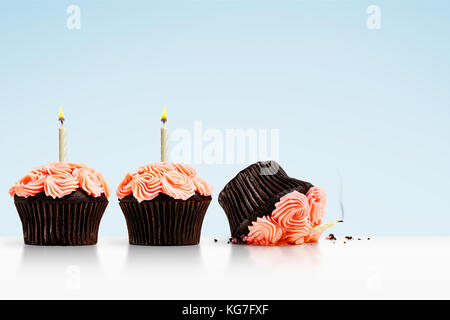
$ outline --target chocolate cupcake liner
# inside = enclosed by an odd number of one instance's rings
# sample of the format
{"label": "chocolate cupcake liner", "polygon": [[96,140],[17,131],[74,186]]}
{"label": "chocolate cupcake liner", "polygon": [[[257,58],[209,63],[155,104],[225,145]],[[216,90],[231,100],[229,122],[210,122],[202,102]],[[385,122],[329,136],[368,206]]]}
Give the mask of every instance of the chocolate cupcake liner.
{"label": "chocolate cupcake liner", "polygon": [[276,161],[269,161],[255,163],[242,171],[226,185],[224,189],[219,195],[219,203],[225,211],[229,222],[231,235],[238,240],[249,233],[248,227],[259,217],[270,215],[275,209],[275,204],[285,195],[291,192],[296,191],[306,194],[313,185],[310,183],[289,177]]}
{"label": "chocolate cupcake liner", "polygon": [[106,197],[99,199],[84,201],[66,201],[64,199],[53,199],[48,197],[24,198],[15,197],[15,204],[22,223],[24,239],[25,244],[31,245],[54,246],[72,246],[95,245],[98,239],[98,233],[100,222],[108,204]]}
{"label": "chocolate cupcake liner", "polygon": [[197,245],[200,241],[201,231],[205,215],[212,199],[213,198],[196,195],[186,201],[180,200],[176,200],[168,196],[161,194],[155,199],[139,203],[132,195],[120,200],[120,205],[125,217],[127,224],[130,244],[135,245],[160,246],[170,246]]}

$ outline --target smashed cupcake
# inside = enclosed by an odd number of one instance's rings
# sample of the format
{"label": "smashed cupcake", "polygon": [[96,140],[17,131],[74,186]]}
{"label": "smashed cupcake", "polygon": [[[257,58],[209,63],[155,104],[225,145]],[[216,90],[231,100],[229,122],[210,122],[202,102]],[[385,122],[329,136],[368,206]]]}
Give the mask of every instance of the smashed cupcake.
{"label": "smashed cupcake", "polygon": [[97,243],[100,222],[108,204],[108,198],[110,194],[110,190],[102,174],[90,168],[83,164],[55,162],[34,169],[11,187],[9,193],[13,198],[22,223],[25,243],[31,245],[78,246],[85,245],[93,245]]}
{"label": "smashed cupcake", "polygon": [[136,170],[127,174],[119,186],[116,194],[127,223],[130,244],[137,245],[170,246],[195,245],[200,243],[201,231],[205,215],[212,199],[213,188],[204,180],[198,176],[196,171],[192,166],[166,162],[159,162],[140,167]]}
{"label": "smashed cupcake", "polygon": [[314,186],[310,183],[289,177],[279,164],[273,161],[267,162],[259,162],[250,166],[242,171],[226,185],[224,189],[219,195],[219,202],[226,214],[229,221],[232,236],[235,243],[270,246],[293,245],[300,245],[306,243],[317,242],[324,230],[330,226],[322,223],[326,213],[327,200],[325,191],[321,188]]}

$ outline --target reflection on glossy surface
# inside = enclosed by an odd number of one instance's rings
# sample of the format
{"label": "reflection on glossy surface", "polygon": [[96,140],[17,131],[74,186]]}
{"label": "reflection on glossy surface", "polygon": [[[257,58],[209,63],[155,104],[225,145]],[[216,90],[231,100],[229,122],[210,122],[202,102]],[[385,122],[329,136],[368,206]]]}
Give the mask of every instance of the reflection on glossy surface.
{"label": "reflection on glossy surface", "polygon": [[99,268],[98,247],[94,246],[66,247],[61,247],[55,246],[51,247],[47,246],[34,246],[24,245],[23,247],[21,261],[21,269],[27,272],[31,270],[38,271],[39,269],[48,270],[57,269],[69,266],[77,266],[92,269]]}
{"label": "reflection on glossy surface", "polygon": [[276,268],[288,268],[311,267],[319,264],[321,256],[319,244],[307,244],[300,246],[274,246],[270,247],[241,245],[232,245],[232,258],[230,261],[230,267],[235,266],[239,267],[243,265],[251,266],[259,268],[267,268],[271,267]]}
{"label": "reflection on glossy surface", "polygon": [[155,270],[162,270],[173,271],[181,268],[188,270],[191,268],[198,269],[202,269],[202,261],[200,247],[196,246],[138,246],[130,245],[128,248],[125,267],[130,271],[133,270],[135,271],[140,270],[144,271]]}
{"label": "reflection on glossy surface", "polygon": [[92,283],[93,279],[98,279],[102,274],[102,269],[99,260],[97,246],[64,247],[52,246],[35,246],[23,245],[19,266],[17,270],[17,275],[24,284],[28,283],[33,286],[47,289],[51,289],[61,293],[68,292],[79,292],[83,286],[87,287]]}
{"label": "reflection on glossy surface", "polygon": [[182,299],[288,299],[423,298],[450,298],[446,290],[438,290],[450,286],[450,238],[397,238],[393,237],[360,241],[322,241],[318,244],[283,247],[259,247],[227,244],[227,240],[203,239],[201,246],[181,247],[148,247],[130,246],[125,238],[102,238],[97,247],[39,247],[25,246],[20,239],[0,238],[0,298],[15,299]]}

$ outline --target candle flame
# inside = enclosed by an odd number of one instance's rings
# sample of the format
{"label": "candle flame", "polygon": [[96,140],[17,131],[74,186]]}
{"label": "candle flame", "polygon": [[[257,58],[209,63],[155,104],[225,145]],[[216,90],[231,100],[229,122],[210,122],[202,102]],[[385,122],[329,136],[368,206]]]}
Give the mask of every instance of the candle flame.
{"label": "candle flame", "polygon": [[164,107],[161,119],[161,121],[165,123],[167,120],[167,107]]}
{"label": "candle flame", "polygon": [[63,111],[63,109],[64,108],[60,107],[58,120],[60,121],[64,121],[65,119]]}

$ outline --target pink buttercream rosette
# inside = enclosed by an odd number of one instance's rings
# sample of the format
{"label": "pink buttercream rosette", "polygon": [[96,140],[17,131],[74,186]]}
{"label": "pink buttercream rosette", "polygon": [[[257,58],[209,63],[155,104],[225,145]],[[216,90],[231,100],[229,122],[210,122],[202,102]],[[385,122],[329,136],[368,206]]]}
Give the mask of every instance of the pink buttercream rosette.
{"label": "pink buttercream rosette", "polygon": [[312,187],[306,195],[298,192],[294,191],[281,198],[279,202],[275,205],[275,209],[270,216],[265,216],[261,218],[257,218],[249,228],[249,234],[243,239],[247,244],[260,245],[297,245],[310,242],[317,242],[320,234],[311,234],[312,228],[321,224],[326,212],[326,205],[327,203],[325,191],[319,187]]}
{"label": "pink buttercream rosette", "polygon": [[175,163],[160,162],[139,167],[135,171],[128,173],[120,184],[116,193],[118,198],[122,199],[132,194],[140,203],[144,201],[155,199],[159,194],[165,194],[175,199],[182,200],[187,200],[197,193],[202,196],[211,196],[214,188],[204,180],[198,176],[196,171],[192,166]]}
{"label": "pink buttercream rosette", "polygon": [[82,189],[89,195],[97,198],[104,194],[108,198],[110,194],[110,190],[102,174],[90,168],[83,164],[54,162],[49,164],[38,167],[34,169],[11,187],[9,191],[9,195],[25,198],[33,197],[41,193],[45,193],[45,195],[54,199],[63,197],[71,194],[77,190]]}

